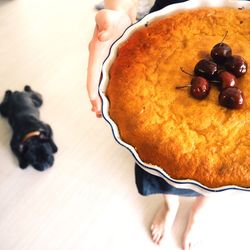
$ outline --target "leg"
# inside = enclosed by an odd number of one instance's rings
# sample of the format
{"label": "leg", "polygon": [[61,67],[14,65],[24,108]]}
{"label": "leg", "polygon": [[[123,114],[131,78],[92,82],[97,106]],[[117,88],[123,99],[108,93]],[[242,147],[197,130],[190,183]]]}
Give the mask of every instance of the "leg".
{"label": "leg", "polygon": [[164,197],[164,203],[160,208],[154,218],[151,228],[151,232],[153,241],[158,245],[161,241],[164,235],[169,234],[170,234],[172,226],[176,216],[179,206],[179,196],[177,195],[163,195]]}
{"label": "leg", "polygon": [[186,229],[184,233],[183,244],[183,248],[184,250],[188,250],[192,249],[192,245],[193,245],[195,240],[199,239],[199,238],[198,234],[200,230],[196,226],[196,222],[201,218],[207,218],[207,216],[205,213],[206,209],[205,208],[207,207],[206,204],[213,199],[211,197],[199,196],[198,196],[194,202],[192,209],[190,213],[189,218]]}
{"label": "leg", "polygon": [[41,106],[43,102],[42,97],[42,95],[37,92],[33,91],[29,85],[27,85],[24,87],[24,91],[30,93],[30,95],[35,106],[36,108],[37,106],[37,108]]}
{"label": "leg", "polygon": [[8,117],[9,101],[10,97],[11,99],[12,92],[9,90],[8,89],[5,93],[4,99],[3,100],[1,104],[0,102],[0,112],[2,115],[3,116],[7,118]]}

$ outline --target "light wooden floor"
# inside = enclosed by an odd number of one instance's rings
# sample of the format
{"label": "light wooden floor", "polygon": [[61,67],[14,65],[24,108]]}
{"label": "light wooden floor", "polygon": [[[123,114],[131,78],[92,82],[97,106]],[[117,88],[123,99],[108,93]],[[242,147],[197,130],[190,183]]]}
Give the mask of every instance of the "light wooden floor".
{"label": "light wooden floor", "polygon": [[[44,121],[50,124],[54,130],[54,138],[59,148],[54,166],[46,172],[37,172],[31,167],[25,170],[20,170],[9,146],[11,131],[5,119],[0,120],[0,250],[85,250],[172,249],[180,249],[180,243],[187,216],[193,201],[192,199],[182,199],[180,211],[173,229],[173,234],[168,236],[162,246],[155,246],[151,241],[148,228],[155,212],[161,203],[161,196],[141,197],[134,186],[133,159],[129,152],[115,143],[108,125],[102,120],[97,120],[90,110],[85,85],[87,60],[88,56],[87,46],[94,26],[94,13],[93,4],[99,1],[76,0],[72,1],[62,0],[0,0],[0,99],[6,90],[21,90],[25,84],[29,84],[44,96],[44,104],[41,109],[41,116]],[[204,241],[196,245],[196,249],[249,249],[248,239],[250,221],[249,216],[249,194],[241,194],[217,201],[216,206],[209,208],[211,212],[209,217],[203,218],[199,226],[200,236],[195,238]]]}

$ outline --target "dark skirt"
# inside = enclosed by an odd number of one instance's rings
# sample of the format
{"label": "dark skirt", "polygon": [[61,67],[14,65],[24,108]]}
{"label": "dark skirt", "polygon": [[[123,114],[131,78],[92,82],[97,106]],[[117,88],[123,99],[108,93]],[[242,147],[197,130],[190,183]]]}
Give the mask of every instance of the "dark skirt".
{"label": "dark skirt", "polygon": [[190,197],[199,196],[200,194],[190,189],[188,189],[176,188],[169,184],[162,178],[151,174],[142,169],[139,165],[135,164],[135,179],[138,192],[142,195],[147,196],[153,194],[169,194],[183,196]]}
{"label": "dark skirt", "polygon": [[[150,174],[141,168],[139,165],[135,164],[135,176],[136,184],[138,191],[140,194],[145,196],[153,194],[170,194],[182,196],[199,196],[200,194],[192,190],[188,189],[182,189],[176,188],[167,183],[163,178]],[[161,0],[156,0],[154,5],[151,9],[150,12],[156,11],[168,5],[175,3],[185,2],[186,1],[181,1],[175,0],[177,1],[169,0],[171,1]]]}

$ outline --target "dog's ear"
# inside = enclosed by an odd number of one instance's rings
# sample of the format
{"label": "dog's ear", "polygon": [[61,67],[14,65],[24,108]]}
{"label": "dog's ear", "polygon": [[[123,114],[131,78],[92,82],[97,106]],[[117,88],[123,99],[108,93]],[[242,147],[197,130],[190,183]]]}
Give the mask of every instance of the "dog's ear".
{"label": "dog's ear", "polygon": [[24,150],[24,143],[20,143],[16,137],[14,136],[13,135],[10,143],[10,144],[12,151],[18,156],[22,154]]}
{"label": "dog's ear", "polygon": [[11,99],[12,92],[9,90],[8,89],[5,93],[4,99],[3,100],[1,104],[0,105],[0,113],[3,115],[1,116],[8,117],[9,103],[10,97]]}
{"label": "dog's ear", "polygon": [[56,153],[58,150],[58,148],[52,139],[50,138],[49,142],[51,146],[53,153]]}
{"label": "dog's ear", "polygon": [[17,156],[19,163],[20,168],[24,169],[28,167],[29,164],[23,155],[24,148],[24,144],[22,142],[21,144],[17,142],[16,138],[12,138],[11,142],[10,144],[13,151],[16,156]]}
{"label": "dog's ear", "polygon": [[27,168],[29,164],[23,157],[19,157],[19,165],[21,169],[23,169]]}
{"label": "dog's ear", "polygon": [[42,140],[44,140],[48,141],[52,149],[53,153],[55,153],[59,150],[58,149],[54,142],[52,138],[52,130],[50,126],[48,125],[46,125],[46,131],[41,131],[40,136],[39,134],[39,138]]}
{"label": "dog's ear", "polygon": [[55,153],[58,151],[58,148],[51,137],[48,137],[41,133],[39,137],[40,137],[40,139],[45,141],[49,143],[52,149],[52,152]]}
{"label": "dog's ear", "polygon": [[48,135],[45,131],[41,131],[39,137],[40,140],[43,141],[49,141],[50,139],[50,135]]}
{"label": "dog's ear", "polygon": [[43,123],[43,129],[38,130],[40,131],[40,138],[43,139],[47,139],[51,138],[53,133],[51,128],[49,124],[47,124]]}
{"label": "dog's ear", "polygon": [[22,143],[20,143],[17,148],[18,151],[21,155],[23,152],[24,148],[24,144]]}
{"label": "dog's ear", "polygon": [[28,167],[29,163],[25,158],[23,154],[24,148],[24,146],[22,142],[21,144],[19,144],[16,148],[15,146],[16,154],[16,155],[18,159],[20,168],[23,169],[24,169]]}

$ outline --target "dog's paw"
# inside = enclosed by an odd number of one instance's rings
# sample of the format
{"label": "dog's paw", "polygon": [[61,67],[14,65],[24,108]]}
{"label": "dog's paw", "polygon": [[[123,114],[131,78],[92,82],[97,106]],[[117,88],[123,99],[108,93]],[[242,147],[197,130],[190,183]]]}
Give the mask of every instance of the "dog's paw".
{"label": "dog's paw", "polygon": [[8,89],[5,93],[4,99],[3,100],[1,104],[0,105],[0,112],[2,116],[7,117],[8,117],[9,101],[12,94],[13,93],[9,90]]}
{"label": "dog's paw", "polygon": [[32,90],[30,86],[28,85],[27,84],[24,88],[24,91],[29,92],[33,91]]}

